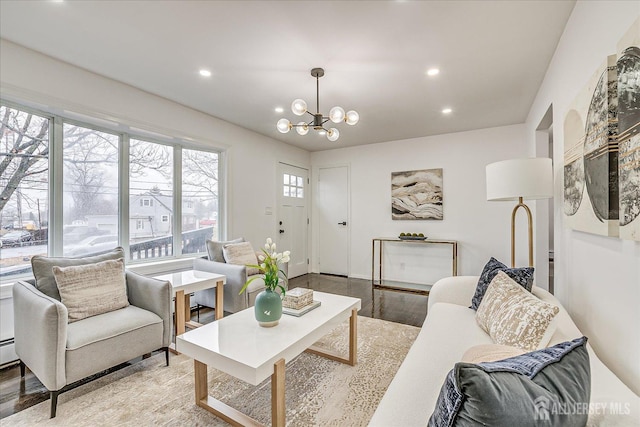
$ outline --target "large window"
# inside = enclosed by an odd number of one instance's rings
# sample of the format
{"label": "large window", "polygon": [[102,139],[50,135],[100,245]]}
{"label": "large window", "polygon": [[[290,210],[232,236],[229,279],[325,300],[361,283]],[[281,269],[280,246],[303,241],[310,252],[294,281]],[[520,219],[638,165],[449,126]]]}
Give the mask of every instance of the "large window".
{"label": "large window", "polygon": [[139,140],[131,139],[130,144],[129,169],[129,243],[133,259],[144,258],[149,256],[158,257],[170,256],[173,252],[173,231],[170,219],[173,214],[174,199],[173,194],[173,148],[168,146]]}
{"label": "large window", "polygon": [[2,105],[0,110],[0,243],[2,248],[0,252],[0,269],[3,275],[18,274],[30,271],[30,259],[34,254],[46,255],[48,239],[49,192],[48,171],[50,119],[45,117]]}
{"label": "large window", "polygon": [[210,236],[218,236],[218,209],[219,193],[218,189],[219,175],[219,157],[218,153],[184,149],[182,155],[182,228],[186,238],[182,241],[182,253],[189,254],[205,252],[206,248],[202,241],[203,237]]}
{"label": "large window", "polygon": [[[36,254],[55,256],[82,256],[103,253],[119,245],[124,246],[128,261],[139,261],[206,252],[205,240],[219,238],[219,152],[187,148],[172,138],[147,141],[122,131],[126,126],[119,126],[117,131],[96,128],[92,125],[34,111],[1,101],[0,110],[0,230],[0,279],[28,274],[30,270],[30,258]],[[62,236],[57,241],[50,240],[49,236]],[[128,211],[118,207],[128,205]]]}
{"label": "large window", "polygon": [[[118,176],[119,135],[116,135],[66,123],[63,127],[63,241],[63,254],[77,256],[98,254],[117,246],[118,238]],[[92,245],[96,236],[110,236],[112,245]]]}

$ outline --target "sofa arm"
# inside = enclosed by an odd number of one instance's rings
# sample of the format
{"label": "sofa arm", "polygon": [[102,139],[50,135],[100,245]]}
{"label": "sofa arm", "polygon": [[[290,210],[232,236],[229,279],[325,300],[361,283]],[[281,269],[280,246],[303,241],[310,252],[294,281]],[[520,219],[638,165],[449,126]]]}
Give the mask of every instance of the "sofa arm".
{"label": "sofa arm", "polygon": [[14,283],[12,291],[14,308],[14,322],[15,352],[23,363],[29,368],[48,390],[53,391],[59,390],[66,385],[65,356],[67,336],[68,314],[67,308],[60,302],[42,293],[30,283],[20,281]]}
{"label": "sofa arm", "polygon": [[247,270],[246,266],[242,265],[231,264],[212,261],[200,258],[195,258],[193,264],[193,269],[196,270],[205,271],[226,276],[227,284],[232,283],[240,283],[243,285],[247,280]]}
{"label": "sofa arm", "polygon": [[163,281],[141,275],[127,270],[126,277],[129,303],[135,306],[152,312],[159,316],[163,321],[163,346],[169,346],[171,338],[172,328],[171,299],[172,301],[172,288],[169,281]]}
{"label": "sofa arm", "polygon": [[429,310],[433,304],[440,302],[450,303],[469,307],[473,298],[479,277],[477,276],[454,276],[441,279],[434,284],[429,292],[428,305]]}

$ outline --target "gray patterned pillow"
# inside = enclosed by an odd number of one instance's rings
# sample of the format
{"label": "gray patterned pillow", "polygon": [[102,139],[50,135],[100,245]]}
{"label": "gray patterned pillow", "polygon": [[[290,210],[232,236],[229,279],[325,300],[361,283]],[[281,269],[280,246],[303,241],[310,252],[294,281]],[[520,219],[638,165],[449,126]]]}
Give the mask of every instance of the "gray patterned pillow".
{"label": "gray patterned pillow", "polygon": [[223,251],[224,245],[228,244],[245,242],[243,237],[236,239],[228,241],[220,241],[206,240],[206,244],[209,260],[224,263],[226,262],[224,258]]}
{"label": "gray patterned pillow", "polygon": [[589,405],[591,384],[589,357],[586,347],[587,337],[582,337],[555,346],[499,361],[476,364],[459,363],[449,372],[441,389],[435,409],[428,422],[429,427],[475,426],[514,427],[556,426],[561,427],[585,427],[589,412],[581,409]]}
{"label": "gray patterned pillow", "polygon": [[61,302],[67,307],[69,323],[89,317],[123,308],[129,305],[127,294],[124,264],[123,259],[109,260],[93,264],[67,267],[53,267],[53,272],[61,297]]}
{"label": "gray patterned pillow", "polygon": [[44,294],[59,301],[61,300],[60,294],[58,290],[52,269],[55,266],[63,267],[92,264],[107,260],[124,259],[124,251],[122,247],[116,247],[113,251],[100,255],[79,258],[59,257],[48,257],[37,255],[32,257],[31,261],[33,273],[36,281],[35,287]]}
{"label": "gray patterned pillow", "polygon": [[489,285],[499,271],[503,271],[511,278],[525,289],[530,292],[532,288],[534,269],[533,267],[516,268],[510,268],[499,261],[492,257],[482,270],[472,301],[471,308],[477,310]]}

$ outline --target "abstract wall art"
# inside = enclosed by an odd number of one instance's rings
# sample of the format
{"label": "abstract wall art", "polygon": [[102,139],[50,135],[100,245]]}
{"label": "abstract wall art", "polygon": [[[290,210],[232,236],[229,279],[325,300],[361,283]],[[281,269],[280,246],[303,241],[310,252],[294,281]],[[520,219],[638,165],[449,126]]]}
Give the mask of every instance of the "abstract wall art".
{"label": "abstract wall art", "polygon": [[618,236],[618,168],[617,77],[616,58],[613,54],[599,68],[575,99],[565,117],[564,126],[565,155],[564,160],[564,212],[566,223],[570,228],[607,236]]}
{"label": "abstract wall art", "polygon": [[393,220],[443,220],[443,171],[440,167],[439,169],[429,169],[399,172],[392,172],[391,177],[392,215]]}
{"label": "abstract wall art", "polygon": [[599,68],[576,97],[565,115],[564,126],[564,210],[565,224],[570,228],[608,236],[618,236],[624,239],[640,241],[640,17],[620,40],[617,46],[617,55],[611,55]]}
{"label": "abstract wall art", "polygon": [[640,46],[640,19],[638,19],[622,39],[618,45],[617,73],[618,77],[618,119],[619,169],[618,173],[619,185],[619,238],[640,241]]}

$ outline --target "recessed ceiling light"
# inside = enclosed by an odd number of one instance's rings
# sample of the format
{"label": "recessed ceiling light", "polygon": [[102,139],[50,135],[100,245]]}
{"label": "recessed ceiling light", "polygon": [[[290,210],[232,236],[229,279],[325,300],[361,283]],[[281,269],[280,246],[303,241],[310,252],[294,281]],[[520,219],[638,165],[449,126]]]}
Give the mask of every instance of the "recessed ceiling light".
{"label": "recessed ceiling light", "polygon": [[283,107],[276,107],[275,110],[276,113],[282,113],[284,111]]}
{"label": "recessed ceiling light", "polygon": [[430,76],[434,76],[438,74],[439,74],[440,70],[437,68],[432,68],[428,70],[427,71],[427,75]]}
{"label": "recessed ceiling light", "polygon": [[452,111],[452,109],[450,108],[444,108],[442,111],[443,114],[450,114]]}
{"label": "recessed ceiling light", "polygon": [[212,75],[211,71],[204,69],[200,69],[199,72],[200,75],[204,77],[210,77]]}

